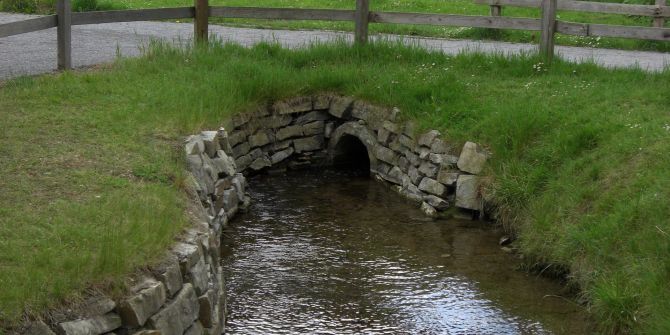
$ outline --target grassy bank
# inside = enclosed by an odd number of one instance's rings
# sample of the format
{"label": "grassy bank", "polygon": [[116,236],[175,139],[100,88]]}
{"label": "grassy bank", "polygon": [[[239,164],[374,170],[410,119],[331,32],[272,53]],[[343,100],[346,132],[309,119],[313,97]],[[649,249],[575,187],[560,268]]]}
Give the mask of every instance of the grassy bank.
{"label": "grassy bank", "polygon": [[[413,25],[372,24],[369,29],[373,33],[384,33],[465,39],[486,39],[533,43],[539,40],[538,32],[451,27],[440,27]],[[445,1],[423,0],[395,1],[387,0],[371,0],[371,9],[381,11],[414,12],[472,15],[489,15],[489,6],[476,4],[471,0],[455,0]],[[281,21],[273,20],[225,19],[211,18],[212,22],[226,25],[280,29],[309,29],[353,31],[353,23],[311,21]],[[627,49],[670,51],[670,43],[664,42],[606,38],[600,38],[557,35],[557,43],[564,45]],[[270,7],[355,9],[355,0],[297,0],[293,1],[277,0],[257,0],[252,3],[245,0],[210,0],[211,5]],[[119,1],[101,0],[73,0],[73,10],[85,11],[89,10],[132,9],[162,7],[192,6],[194,1],[184,0],[123,0]],[[560,20],[578,22],[651,27],[652,18],[635,16],[559,11]],[[0,8],[9,11],[40,12],[49,12],[53,8],[54,0],[0,0],[3,4]],[[513,17],[523,17],[540,18],[539,9],[512,7],[504,7],[503,15]],[[654,4],[654,0],[612,0],[607,2],[637,4]],[[665,25],[670,28],[670,19]]]}
{"label": "grassy bank", "polygon": [[17,321],[24,311],[39,312],[75,295],[88,285],[115,286],[123,275],[146,263],[152,254],[166,247],[184,224],[184,194],[178,187],[181,183],[180,137],[204,128],[213,129],[233,113],[273,99],[326,90],[367,99],[382,105],[401,107],[405,118],[418,120],[423,127],[440,129],[451,141],[473,140],[487,145],[494,154],[488,173],[495,177],[493,190],[505,222],[519,232],[520,244],[532,263],[565,265],[589,301],[604,333],[627,332],[658,334],[670,332],[670,202],[670,90],[670,71],[655,75],[633,70],[605,70],[592,65],[576,65],[559,61],[550,69],[532,57],[511,59],[473,54],[451,57],[396,45],[375,44],[363,49],[334,45],[291,51],[264,44],[249,50],[233,45],[214,45],[208,50],[179,51],[157,45],[144,59],[119,61],[116,65],[91,71],[13,80],[0,87],[0,139],[0,270],[0,318],[5,325]]}

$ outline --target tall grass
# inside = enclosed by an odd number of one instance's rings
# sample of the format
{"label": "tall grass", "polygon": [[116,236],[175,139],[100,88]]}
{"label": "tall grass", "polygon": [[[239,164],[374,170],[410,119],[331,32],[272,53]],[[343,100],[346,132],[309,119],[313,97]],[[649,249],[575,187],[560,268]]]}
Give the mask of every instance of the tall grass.
{"label": "tall grass", "polygon": [[181,178],[179,137],[206,128],[217,128],[230,115],[271,100],[322,91],[333,91],[401,109],[403,118],[416,120],[424,128],[438,128],[455,144],[469,139],[487,145],[494,154],[487,173],[493,177],[492,190],[500,212],[500,220],[517,232],[529,264],[553,264],[569,269],[572,282],[580,287],[604,333],[630,332],[661,335],[670,331],[670,219],[670,155],[670,70],[656,75],[637,70],[606,70],[591,64],[578,65],[561,61],[548,68],[532,55],[513,58],[468,54],[450,56],[382,42],[359,48],[341,44],[317,45],[305,50],[288,50],[266,43],[247,49],[236,45],[215,43],[206,48],[180,50],[158,44],[148,49],[145,59],[123,60],[110,67],[88,72],[76,72],[10,81],[0,90],[0,123],[2,127],[0,153],[0,275],[0,309],[4,323],[15,322],[25,310],[38,312],[81,291],[86,285],[115,282],[164,248],[184,224],[184,197],[178,188]]}

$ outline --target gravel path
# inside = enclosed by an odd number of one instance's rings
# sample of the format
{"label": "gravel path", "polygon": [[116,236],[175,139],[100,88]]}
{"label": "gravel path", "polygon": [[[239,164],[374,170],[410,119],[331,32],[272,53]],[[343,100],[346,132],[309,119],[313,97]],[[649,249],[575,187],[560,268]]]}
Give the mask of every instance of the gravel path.
{"label": "gravel path", "polygon": [[[113,61],[118,55],[127,56],[138,56],[142,45],[155,38],[173,41],[190,39],[193,34],[193,24],[162,22],[132,22],[93,25],[73,26],[72,31],[73,51],[73,65],[77,67],[88,66]],[[0,79],[6,79],[18,76],[39,74],[54,71],[56,67],[56,32],[54,28],[46,30],[3,38],[0,38]],[[575,61],[593,61],[605,67],[627,67],[636,66],[649,71],[659,71],[670,64],[670,53],[665,53],[558,46],[557,51],[563,58]],[[352,39],[351,34],[338,32],[270,30],[210,26],[210,33],[224,40],[234,41],[247,46],[252,45],[260,41],[277,41],[283,45],[293,48],[304,46],[313,41],[329,41],[337,39]],[[402,37],[404,42],[417,44],[432,50],[440,50],[447,54],[455,54],[465,50],[514,54],[532,51],[537,47],[530,44],[407,37]],[[0,24],[30,18],[28,15],[0,13]],[[402,38],[394,35],[385,35],[376,37],[395,39]]]}

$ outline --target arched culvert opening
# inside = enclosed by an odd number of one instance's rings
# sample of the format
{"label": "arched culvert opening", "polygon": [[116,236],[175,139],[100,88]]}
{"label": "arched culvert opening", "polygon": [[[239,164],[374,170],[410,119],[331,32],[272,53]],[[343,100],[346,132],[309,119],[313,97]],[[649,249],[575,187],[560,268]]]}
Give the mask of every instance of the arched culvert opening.
{"label": "arched culvert opening", "polygon": [[371,131],[364,126],[356,122],[349,122],[343,124],[334,130],[330,140],[328,149],[330,161],[333,166],[345,167],[363,169],[364,175],[369,175],[371,171],[376,171],[377,167],[377,159],[373,154],[375,146],[377,142],[376,137]]}
{"label": "arched culvert opening", "polygon": [[366,146],[355,136],[344,134],[339,140],[333,149],[332,155],[333,159],[332,163],[335,168],[352,170],[369,175],[370,171],[370,163],[369,154]]}

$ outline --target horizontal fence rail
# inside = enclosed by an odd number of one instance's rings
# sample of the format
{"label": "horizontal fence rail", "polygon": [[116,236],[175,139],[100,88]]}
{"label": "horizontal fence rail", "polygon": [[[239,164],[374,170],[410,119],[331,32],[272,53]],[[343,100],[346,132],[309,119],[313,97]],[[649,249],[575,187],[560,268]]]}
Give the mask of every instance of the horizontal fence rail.
{"label": "horizontal fence rail", "polygon": [[370,12],[370,22],[379,23],[408,24],[451,26],[487,28],[513,29],[526,30],[540,30],[540,19],[501,17],[474,16],[462,15],[436,14],[414,13],[375,12]]}
{"label": "horizontal fence rail", "polygon": [[167,8],[151,9],[129,10],[99,11],[72,13],[72,25],[78,25],[95,24],[119,22],[125,22],[172,19],[178,19],[193,18],[195,12],[194,7],[182,7],[178,8]]}
{"label": "horizontal fence rail", "polygon": [[57,15],[51,15],[49,16],[41,17],[20,21],[0,24],[0,37],[6,37],[14,35],[22,34],[52,28],[57,26]]}
{"label": "horizontal fence rail", "polygon": [[[557,2],[557,8],[560,10],[601,13],[657,17],[670,17],[670,6],[650,5],[639,5],[601,2],[573,1],[562,0]],[[542,0],[474,0],[474,3],[479,4],[493,6],[510,6],[517,7],[540,8]]]}
{"label": "horizontal fence rail", "polygon": [[[670,29],[664,27],[666,18],[670,18],[670,6],[667,6],[667,0],[655,0],[656,5],[633,5],[610,3],[564,0],[473,0],[476,4],[488,5],[491,9],[491,16],[481,16],[421,13],[382,12],[369,10],[369,0],[356,0],[356,10],[285,8],[236,7],[228,6],[209,6],[208,0],[194,0],[194,6],[190,7],[83,12],[71,13],[70,0],[57,0],[57,14],[15,22],[0,24],[0,38],[57,27],[58,43],[58,59],[59,69],[67,69],[71,67],[71,26],[103,23],[179,19],[194,19],[194,36],[197,41],[207,41],[209,17],[248,19],[345,21],[355,23],[354,35],[356,44],[365,44],[368,38],[369,23],[427,25],[541,31],[540,48],[541,53],[549,62],[553,56],[555,33],[580,36],[595,36],[670,41]],[[569,22],[557,20],[556,10],[562,10],[630,15],[653,17],[653,27],[645,27]],[[501,14],[503,6],[540,8],[541,18],[506,17]]]}
{"label": "horizontal fence rail", "polygon": [[659,28],[632,26],[609,25],[603,24],[573,23],[573,22],[557,21],[557,32],[570,35],[585,36],[595,36],[620,38],[639,39],[665,41],[670,41],[670,29],[666,28]]}
{"label": "horizontal fence rail", "polygon": [[240,7],[214,6],[210,8],[210,17],[235,18],[260,19],[293,20],[313,20],[336,21],[354,21],[355,10],[315,9],[276,8]]}

